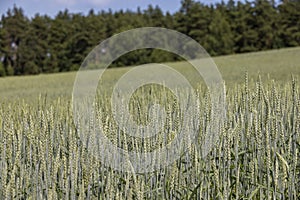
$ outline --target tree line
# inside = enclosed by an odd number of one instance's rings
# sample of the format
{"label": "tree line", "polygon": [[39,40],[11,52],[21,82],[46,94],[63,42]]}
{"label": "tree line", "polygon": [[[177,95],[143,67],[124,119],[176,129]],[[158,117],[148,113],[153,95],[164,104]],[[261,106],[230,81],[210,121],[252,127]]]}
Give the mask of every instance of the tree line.
{"label": "tree line", "polygon": [[[201,44],[212,56],[247,52],[296,46],[300,46],[300,0],[285,0],[278,2],[270,0],[236,1],[231,0],[224,2],[209,5],[193,0],[182,0],[180,9],[174,13],[164,12],[157,6],[150,5],[144,11],[137,7],[137,10],[103,11],[96,12],[92,8],[86,16],[80,13],[71,13],[67,10],[61,11],[54,17],[37,14],[31,18],[25,16],[23,9],[15,6],[2,15],[0,23],[0,76],[46,73],[70,71],[78,69],[83,60],[92,49],[103,40],[117,33],[134,28],[143,27],[164,27],[178,31],[191,37]],[[178,56],[159,50],[148,49],[131,52],[121,57],[112,64],[113,67],[141,64],[151,62],[159,62],[181,60]]]}

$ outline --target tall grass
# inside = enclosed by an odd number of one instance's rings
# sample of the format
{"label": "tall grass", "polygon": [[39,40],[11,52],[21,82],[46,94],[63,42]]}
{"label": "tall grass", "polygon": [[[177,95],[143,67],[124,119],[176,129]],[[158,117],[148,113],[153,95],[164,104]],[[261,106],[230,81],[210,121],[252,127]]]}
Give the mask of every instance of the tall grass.
{"label": "tall grass", "polygon": [[[198,94],[200,101],[199,109],[194,111],[195,117],[199,114],[200,123],[197,127],[190,126],[191,131],[198,131],[199,135],[197,142],[186,146],[187,150],[177,161],[172,164],[148,173],[142,174],[118,171],[106,166],[89,153],[86,146],[80,139],[80,135],[84,129],[77,123],[73,121],[71,102],[65,98],[58,98],[50,102],[41,97],[36,101],[36,105],[26,103],[22,101],[5,102],[0,105],[0,199],[160,199],[300,199],[300,167],[299,160],[300,138],[300,96],[297,82],[294,78],[288,83],[279,85],[271,81],[263,84],[261,80],[249,81],[246,75],[244,84],[239,84],[227,90],[226,121],[220,130],[219,139],[215,139],[216,143],[206,158],[201,158],[201,145],[211,118],[211,109],[207,92],[199,86]],[[105,94],[100,95],[97,99],[94,126],[103,126],[104,134],[116,145],[128,151],[149,152],[169,144],[176,136],[183,117],[176,99],[173,94],[159,87],[149,86],[136,91],[130,102],[130,110],[136,121],[141,124],[146,124],[149,120],[147,105],[154,100],[165,107],[167,119],[159,119],[165,122],[164,131],[167,137],[161,132],[149,139],[140,139],[127,135],[119,129],[111,114],[109,95]]]}

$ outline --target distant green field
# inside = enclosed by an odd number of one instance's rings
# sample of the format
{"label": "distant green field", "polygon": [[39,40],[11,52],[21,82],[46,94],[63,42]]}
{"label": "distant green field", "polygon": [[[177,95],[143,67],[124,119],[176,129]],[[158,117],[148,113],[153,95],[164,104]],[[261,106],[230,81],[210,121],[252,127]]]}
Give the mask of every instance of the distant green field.
{"label": "distant green field", "polygon": [[[300,47],[296,48],[290,48],[260,52],[216,57],[213,58],[219,69],[228,87],[229,87],[234,83],[242,83],[244,78],[245,72],[247,71],[249,75],[249,79],[257,80],[259,74],[261,75],[262,81],[266,80],[273,79],[280,83],[291,79],[291,75],[298,76],[300,75]],[[68,72],[70,73],[46,74],[31,76],[12,77],[0,78],[0,92],[1,100],[6,99],[12,100],[21,98],[26,99],[36,98],[40,95],[51,97],[55,97],[62,96],[71,97],[73,84],[76,76],[76,72]],[[131,69],[131,67],[125,67],[121,68],[115,68],[107,70],[105,77],[102,82],[109,87],[123,74],[127,71]],[[192,68],[187,66],[186,62],[178,62],[174,63],[166,63],[170,66],[178,70],[188,77],[193,77],[195,73]]]}

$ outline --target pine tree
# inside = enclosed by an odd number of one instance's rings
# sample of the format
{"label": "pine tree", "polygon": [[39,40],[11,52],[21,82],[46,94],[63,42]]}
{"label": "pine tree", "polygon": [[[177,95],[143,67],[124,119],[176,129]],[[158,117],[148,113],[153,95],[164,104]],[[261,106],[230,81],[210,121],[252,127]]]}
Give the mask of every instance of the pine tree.
{"label": "pine tree", "polygon": [[22,74],[20,63],[20,55],[18,51],[20,44],[25,36],[25,34],[24,34],[27,30],[29,26],[29,20],[25,17],[23,9],[14,6],[12,10],[8,10],[5,16],[2,16],[2,20],[1,18],[2,24],[2,28],[6,30],[2,31],[1,32],[1,50],[4,54],[4,65],[6,69],[10,67],[12,67],[14,72],[14,74]]}
{"label": "pine tree", "polygon": [[2,77],[6,76],[6,71],[1,61],[0,64],[0,77]]}
{"label": "pine tree", "polygon": [[20,62],[22,74],[36,74],[42,72],[50,72],[52,71],[48,68],[52,65],[49,58],[50,54],[50,48],[48,42],[49,36],[50,22],[50,18],[47,16],[41,16],[37,14],[31,21],[28,29],[21,43],[19,48]]}
{"label": "pine tree", "polygon": [[71,37],[73,33],[72,30],[72,17],[68,10],[63,10],[65,11],[60,11],[56,16],[51,22],[49,33],[49,43],[50,47],[49,51],[50,57],[50,63],[51,61],[53,68],[50,70],[54,72],[63,71],[69,71],[71,64],[72,66],[71,61],[68,56],[69,52],[69,49],[68,49]]}
{"label": "pine tree", "polygon": [[244,5],[240,0],[237,4],[237,6],[236,10],[231,13],[232,27],[234,31],[235,45],[235,52],[238,53],[254,51],[258,50],[257,49],[256,44],[259,38],[256,29],[256,23],[254,18],[252,14],[253,14],[253,9],[254,9],[250,2],[246,2]]}
{"label": "pine tree", "polygon": [[280,44],[276,44],[278,34],[278,26],[276,22],[276,20],[278,16],[276,11],[273,6],[271,1],[265,0],[257,0],[254,2],[254,6],[252,12],[252,14],[254,18],[255,25],[254,26],[256,33],[257,31],[258,38],[256,44],[256,48],[259,50],[263,50],[270,49],[276,47]]}
{"label": "pine tree", "polygon": [[300,0],[295,0],[297,1],[285,1],[280,6],[279,4],[280,19],[279,24],[281,28],[280,36],[283,42],[283,45],[288,47],[295,46],[299,46],[300,44],[300,11],[299,13],[300,7]]}
{"label": "pine tree", "polygon": [[229,23],[227,20],[227,16],[225,16],[226,13],[222,12],[222,8],[224,7],[222,7],[218,9],[215,9],[212,16],[213,16],[212,20],[209,26],[209,32],[207,40],[208,40],[210,50],[209,48],[208,50],[211,54],[212,55],[222,55],[229,54],[233,53],[234,47],[234,36]]}

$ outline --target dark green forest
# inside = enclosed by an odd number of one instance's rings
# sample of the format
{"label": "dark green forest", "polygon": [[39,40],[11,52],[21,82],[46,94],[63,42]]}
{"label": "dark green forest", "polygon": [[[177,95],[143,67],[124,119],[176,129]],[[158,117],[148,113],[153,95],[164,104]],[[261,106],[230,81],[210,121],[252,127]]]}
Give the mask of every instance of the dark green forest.
{"label": "dark green forest", "polygon": [[[197,41],[213,56],[248,52],[287,47],[300,46],[300,0],[285,0],[278,2],[271,0],[237,1],[230,0],[226,3],[207,4],[192,0],[182,0],[180,9],[174,13],[164,12],[157,6],[149,6],[144,11],[139,8],[135,10],[105,11],[90,10],[88,14],[84,15],[80,13],[71,13],[67,10],[61,11],[54,17],[37,14],[31,18],[25,16],[23,9],[17,6],[7,10],[6,14],[1,16],[0,27],[0,76],[20,75],[71,71],[79,68],[83,60],[92,49],[103,40],[117,33],[134,28],[143,27],[163,27],[176,30],[189,36]],[[112,67],[125,66],[153,62],[175,61],[180,59],[175,55],[157,50],[149,50],[135,51],[123,56],[113,63]]]}

